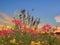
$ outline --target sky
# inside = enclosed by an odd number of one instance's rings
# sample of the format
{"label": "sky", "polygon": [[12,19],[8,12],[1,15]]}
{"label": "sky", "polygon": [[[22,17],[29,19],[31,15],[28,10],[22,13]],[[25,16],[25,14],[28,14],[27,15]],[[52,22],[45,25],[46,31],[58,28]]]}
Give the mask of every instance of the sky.
{"label": "sky", "polygon": [[[41,19],[41,23],[42,25],[48,23],[52,25],[55,25],[60,26],[60,0],[0,0],[0,12],[3,12],[7,14],[12,17],[14,16],[14,13],[17,9],[20,13],[21,9],[25,9],[25,10],[30,12],[30,15],[35,17],[36,18],[40,18]],[[34,9],[34,11],[31,10]]]}

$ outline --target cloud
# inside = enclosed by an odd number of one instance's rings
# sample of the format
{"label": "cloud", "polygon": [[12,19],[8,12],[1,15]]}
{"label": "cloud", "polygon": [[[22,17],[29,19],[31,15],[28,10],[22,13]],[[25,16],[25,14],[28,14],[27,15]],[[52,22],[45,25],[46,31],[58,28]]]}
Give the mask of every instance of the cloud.
{"label": "cloud", "polygon": [[54,19],[57,21],[55,22],[60,22],[60,15],[56,16]]}

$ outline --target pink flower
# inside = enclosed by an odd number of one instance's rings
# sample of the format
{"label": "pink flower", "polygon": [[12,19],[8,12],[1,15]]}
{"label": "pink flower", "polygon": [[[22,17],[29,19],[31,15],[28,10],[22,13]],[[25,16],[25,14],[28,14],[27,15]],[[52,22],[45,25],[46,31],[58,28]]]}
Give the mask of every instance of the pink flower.
{"label": "pink flower", "polygon": [[46,29],[51,29],[51,25],[47,24],[44,25]]}
{"label": "pink flower", "polygon": [[23,26],[24,25],[21,21],[14,19],[11,21],[19,26]]}
{"label": "pink flower", "polygon": [[36,30],[31,30],[31,32],[30,33],[34,35],[38,33],[37,32]]}
{"label": "pink flower", "polygon": [[31,31],[33,29],[29,28],[24,28],[21,30],[27,31]]}
{"label": "pink flower", "polygon": [[5,37],[6,35],[5,36],[6,32],[5,30],[1,30],[0,32],[0,36]]}
{"label": "pink flower", "polygon": [[12,30],[7,30],[6,33],[14,34],[14,31]]}
{"label": "pink flower", "polygon": [[24,28],[21,30],[27,31],[32,34],[37,34],[37,31],[30,28]]}
{"label": "pink flower", "polygon": [[45,31],[51,29],[51,25],[47,24],[45,24],[41,29],[41,31]]}
{"label": "pink flower", "polygon": [[46,29],[47,28],[43,27],[42,26],[41,31],[46,31]]}
{"label": "pink flower", "polygon": [[13,34],[14,33],[13,30],[1,30],[0,32],[0,36],[3,37],[5,37],[8,33]]}
{"label": "pink flower", "polygon": [[57,26],[55,26],[54,28],[53,26],[53,31],[56,31],[57,30]]}

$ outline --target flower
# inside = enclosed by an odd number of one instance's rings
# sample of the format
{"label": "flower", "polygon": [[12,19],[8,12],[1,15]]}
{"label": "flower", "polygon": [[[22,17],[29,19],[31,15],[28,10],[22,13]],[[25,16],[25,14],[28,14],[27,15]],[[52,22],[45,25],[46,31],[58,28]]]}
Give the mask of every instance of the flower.
{"label": "flower", "polygon": [[27,31],[32,34],[37,34],[37,31],[30,28],[24,28],[21,30]]}
{"label": "flower", "polygon": [[38,33],[37,32],[36,30],[31,30],[31,32],[30,33],[34,35]]}
{"label": "flower", "polygon": [[3,37],[5,37],[9,32],[10,34],[14,33],[13,30],[1,30],[0,32],[0,36]]}
{"label": "flower", "polygon": [[21,21],[14,19],[11,21],[19,26],[23,26],[24,25]]}
{"label": "flower", "polygon": [[15,32],[12,30],[7,30],[6,33],[14,34],[13,33]]}
{"label": "flower", "polygon": [[51,29],[51,25],[47,24],[45,24],[42,28],[41,26],[41,31],[45,31]]}
{"label": "flower", "polygon": [[51,25],[47,24],[44,25],[46,29],[51,29]]}
{"label": "flower", "polygon": [[10,40],[10,43],[16,43],[16,41],[17,40],[14,39]]}
{"label": "flower", "polygon": [[56,26],[52,28],[54,32],[55,31],[57,30],[57,26]]}
{"label": "flower", "polygon": [[29,31],[33,30],[30,28],[22,28],[22,30]]}
{"label": "flower", "polygon": [[46,28],[43,26],[41,29],[41,31],[46,31]]}
{"label": "flower", "polygon": [[41,44],[40,41],[36,42],[35,41],[31,41],[31,45],[40,45]]}
{"label": "flower", "polygon": [[4,38],[6,35],[5,36],[6,32],[5,30],[1,30],[0,32],[0,36]]}

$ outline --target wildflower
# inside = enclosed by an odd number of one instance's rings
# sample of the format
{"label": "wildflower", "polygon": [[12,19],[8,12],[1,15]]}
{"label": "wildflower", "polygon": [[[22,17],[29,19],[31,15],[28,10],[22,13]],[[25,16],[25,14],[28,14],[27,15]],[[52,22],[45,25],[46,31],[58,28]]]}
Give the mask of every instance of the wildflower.
{"label": "wildflower", "polygon": [[45,28],[47,29],[51,29],[51,25],[47,24],[45,24]]}
{"label": "wildflower", "polygon": [[34,35],[38,33],[37,32],[36,30],[31,30],[31,32],[30,33]]}
{"label": "wildflower", "polygon": [[46,31],[46,29],[47,28],[43,27],[42,26],[41,31]]}
{"label": "wildflower", "polygon": [[8,30],[5,32],[12,34],[15,32],[12,30]]}
{"label": "wildflower", "polygon": [[24,25],[21,21],[14,19],[13,18],[12,22],[19,26],[23,26]]}
{"label": "wildflower", "polygon": [[16,41],[17,40],[14,39],[10,40],[10,43],[16,43]]}
{"label": "wildflower", "polygon": [[57,26],[55,26],[54,28],[53,26],[53,31],[56,31],[57,30]]}
{"label": "wildflower", "polygon": [[40,45],[40,41],[37,42],[31,41],[31,45]]}
{"label": "wildflower", "polygon": [[11,30],[1,30],[0,32],[0,36],[3,37],[5,37],[8,33],[12,34],[15,33]]}
{"label": "wildflower", "polygon": [[3,30],[0,31],[0,36],[4,38],[6,36],[5,33],[7,33]]}
{"label": "wildflower", "polygon": [[32,34],[36,34],[37,32],[37,31],[30,28],[24,28],[21,30],[27,31]]}
{"label": "wildflower", "polygon": [[21,30],[30,31],[33,29],[29,28],[24,28]]}
{"label": "wildflower", "polygon": [[45,24],[41,29],[41,31],[45,31],[51,29],[51,25],[47,24]]}

